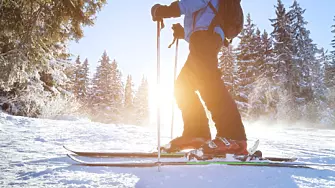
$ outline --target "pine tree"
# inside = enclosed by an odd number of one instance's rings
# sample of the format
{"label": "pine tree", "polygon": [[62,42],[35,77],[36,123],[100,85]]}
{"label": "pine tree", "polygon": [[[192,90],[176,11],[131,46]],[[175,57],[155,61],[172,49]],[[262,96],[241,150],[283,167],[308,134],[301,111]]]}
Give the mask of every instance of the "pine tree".
{"label": "pine tree", "polygon": [[310,69],[319,69],[312,66],[320,66],[316,63],[315,56],[317,49],[315,45],[310,37],[310,31],[306,29],[307,22],[305,20],[303,16],[305,12],[295,0],[293,4],[290,8],[288,15],[291,20],[292,33],[293,45],[293,61],[292,59],[293,64],[292,69],[295,74],[293,75],[295,79],[294,80],[296,84],[293,89],[294,95],[297,99],[296,101],[303,101],[305,104],[311,100],[312,100],[312,83]]}
{"label": "pine tree", "polygon": [[272,81],[275,73],[276,67],[277,67],[274,60],[273,55],[273,41],[272,39],[267,32],[267,31],[264,30],[262,35],[261,38],[261,44],[262,44],[260,48],[261,54],[262,52],[261,61],[263,62],[263,66],[261,66],[261,72],[263,75],[263,76]]}
{"label": "pine tree", "polygon": [[257,28],[255,33],[254,40],[255,44],[254,45],[255,47],[254,52],[255,64],[254,64],[256,68],[254,72],[255,77],[257,77],[261,76],[263,72],[261,72],[262,68],[264,67],[264,63],[263,58],[264,53],[262,41],[262,34],[259,28]]}
{"label": "pine tree", "polygon": [[[325,64],[325,73],[324,82],[327,88],[326,91],[327,91],[325,96],[326,100],[326,108],[324,108],[320,110],[322,114],[321,115],[322,121],[331,125],[334,125],[335,119],[335,94],[334,96],[335,90],[335,24],[333,26],[332,24],[332,29],[331,34],[333,32],[334,36],[331,42],[332,48],[333,48],[330,53],[327,57],[324,64]],[[334,23],[335,21],[335,16],[334,18]]]}
{"label": "pine tree", "polygon": [[128,75],[127,78],[125,89],[124,106],[126,109],[130,109],[133,108],[133,104],[134,92],[133,90],[134,84],[132,80],[132,76],[130,75]]}
{"label": "pine tree", "polygon": [[249,100],[249,106],[248,113],[249,117],[254,119],[260,117],[261,115],[268,114],[274,111],[274,106],[275,100],[273,91],[277,90],[276,89],[276,85],[273,79],[273,67],[274,69],[272,54],[272,39],[268,35],[266,31],[262,34],[260,30],[257,28],[255,36],[256,47],[255,50],[255,67],[257,67],[256,78],[253,84],[253,89],[248,98]]}
{"label": "pine tree", "polygon": [[[332,88],[335,87],[335,24],[333,25],[332,26],[333,30],[331,31],[334,35],[334,37],[331,42],[331,43],[333,50],[331,52],[330,56],[329,61],[327,61],[325,69],[326,73],[325,74],[325,79],[326,85],[328,88]],[[335,22],[335,18],[334,16],[334,20]]]}
{"label": "pine tree", "polygon": [[139,125],[144,125],[148,123],[149,119],[149,92],[148,83],[147,79],[143,76],[141,83],[139,87],[135,96],[134,103],[136,118],[136,124]]}
{"label": "pine tree", "polygon": [[292,82],[293,78],[292,61],[293,56],[292,47],[293,44],[291,34],[292,33],[291,22],[286,12],[284,5],[281,0],[278,1],[276,8],[276,19],[270,19],[273,27],[273,31],[271,34],[274,40],[274,50],[273,48],[274,56],[274,60],[275,60],[274,64],[277,65],[276,70],[277,74],[275,76],[276,82],[281,82],[285,90],[291,95],[293,89]]}
{"label": "pine tree", "polygon": [[92,82],[93,83],[91,95],[91,100],[92,112],[97,117],[93,117],[97,120],[110,123],[113,122],[113,123],[120,122],[121,118],[121,112],[123,100],[123,89],[124,91],[122,80],[122,73],[118,68],[118,64],[114,59],[112,63],[110,63],[110,59],[105,50],[102,56],[100,61],[100,65],[98,66]]}
{"label": "pine tree", "polygon": [[[57,67],[56,73],[63,68],[62,65],[70,55],[67,51],[67,47],[71,40],[78,40],[83,37],[83,27],[93,25],[96,18],[96,13],[100,11],[107,2],[106,0],[88,1],[54,1],[36,0],[32,1],[22,0],[17,0],[13,1],[0,1],[0,15],[1,19],[0,24],[1,31],[0,36],[0,89],[5,88],[9,90],[13,87],[17,87],[18,84],[25,89],[25,86],[37,72],[50,71],[48,74]],[[55,82],[61,81],[59,77]]]}
{"label": "pine tree", "polygon": [[318,50],[316,56],[316,61],[315,66],[312,67],[311,71],[312,75],[311,73],[313,96],[316,100],[323,100],[323,99],[325,95],[326,85],[325,78],[325,70],[326,66],[328,63],[330,58],[327,51],[324,50],[324,48],[322,48]]}
{"label": "pine tree", "polygon": [[256,79],[258,73],[257,68],[258,70],[257,63],[257,54],[256,47],[257,49],[255,30],[255,26],[252,22],[250,14],[247,14],[247,22],[244,27],[239,37],[241,41],[235,51],[237,59],[237,79],[236,97],[236,101],[241,112],[244,117],[248,109],[248,95],[252,92],[253,88],[253,83]]}
{"label": "pine tree", "polygon": [[108,97],[109,93],[109,85],[111,81],[109,74],[109,70],[110,66],[109,61],[110,61],[109,56],[108,56],[106,51],[105,51],[102,56],[100,61],[100,65],[97,67],[96,72],[92,81],[93,86],[92,87],[91,100],[91,104],[92,112],[94,115],[94,119],[98,120],[99,121],[103,121],[110,114],[105,112],[109,110],[110,98]]}
{"label": "pine tree", "polygon": [[74,83],[73,90],[75,97],[79,98],[80,92],[80,85],[79,83],[80,79],[81,65],[80,56],[78,55],[76,60],[75,63],[75,68],[74,79]]}
{"label": "pine tree", "polygon": [[74,92],[75,78],[76,68],[76,64],[72,62],[70,62],[66,67],[64,71],[64,75],[65,74],[67,78],[65,86],[64,90],[65,88],[68,91],[72,93]]}
{"label": "pine tree", "polygon": [[110,103],[110,116],[112,117],[113,121],[119,122],[121,119],[121,110],[123,107],[124,90],[122,79],[122,74],[120,70],[118,68],[118,63],[114,59],[110,66],[109,73],[111,81],[109,82],[108,91],[108,100]]}
{"label": "pine tree", "polygon": [[280,83],[280,87],[275,89],[277,93],[275,96],[276,114],[276,118],[281,119],[285,118],[287,120],[295,120],[301,117],[301,113],[298,109],[297,102],[297,86],[300,81],[299,79],[300,75],[299,71],[302,70],[297,70],[298,66],[295,65],[297,59],[294,52],[294,42],[293,40],[294,30],[292,27],[292,22],[293,20],[290,14],[286,12],[284,5],[281,0],[278,0],[276,7],[276,18],[270,20],[271,24],[273,28],[271,35],[274,41],[273,53],[274,61],[274,65],[276,65],[275,73],[273,78],[275,83]]}
{"label": "pine tree", "polygon": [[78,99],[79,99],[83,102],[85,102],[88,96],[89,77],[89,72],[88,61],[89,60],[85,59],[83,64],[81,66],[77,67],[78,69],[77,74],[78,72],[77,79],[77,84],[76,82],[77,87],[78,95],[77,93]]}
{"label": "pine tree", "polygon": [[[332,39],[331,43],[333,50],[331,51],[332,55],[332,58],[335,63],[335,24],[333,25],[332,26],[333,30],[331,31],[334,35],[333,39]],[[335,21],[335,15],[334,17],[334,23]]]}
{"label": "pine tree", "polygon": [[134,109],[134,88],[133,90],[134,84],[132,80],[132,76],[128,74],[127,79],[124,94],[124,110],[123,114],[124,118],[123,117],[125,123],[134,123],[134,116],[135,118]]}
{"label": "pine tree", "polygon": [[[264,31],[262,35],[262,45],[261,50],[263,53],[262,61],[264,61],[264,67],[261,68],[261,71],[263,74],[261,78],[263,79],[265,84],[264,83],[263,90],[264,92],[262,96],[264,96],[264,113],[272,116],[275,114],[276,110],[276,103],[277,105],[279,99],[278,95],[280,88],[281,83],[276,81],[276,73],[278,69],[278,65],[274,58],[273,39],[271,36],[269,36],[268,32],[264,30]],[[263,81],[259,81],[260,84]]]}
{"label": "pine tree", "polygon": [[219,67],[221,71],[222,75],[222,80],[223,80],[226,87],[231,95],[235,98],[234,84],[235,80],[234,76],[235,74],[235,59],[232,45],[227,46],[229,47],[222,47],[220,53],[219,63]]}

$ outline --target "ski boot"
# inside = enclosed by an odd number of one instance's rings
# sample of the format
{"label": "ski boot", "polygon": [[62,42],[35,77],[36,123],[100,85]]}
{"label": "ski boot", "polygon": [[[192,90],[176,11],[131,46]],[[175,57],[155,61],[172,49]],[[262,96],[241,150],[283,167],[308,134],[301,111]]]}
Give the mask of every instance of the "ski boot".
{"label": "ski boot", "polygon": [[235,156],[245,156],[249,155],[249,153],[247,149],[247,143],[245,140],[239,141],[224,138],[220,137],[217,137],[213,140],[208,142],[203,145],[199,149],[190,151],[187,155],[188,160],[194,159],[199,160],[209,160],[215,158],[225,158],[227,154],[231,154]]}
{"label": "ski boot", "polygon": [[182,137],[178,137],[172,140],[167,144],[161,147],[161,151],[164,152],[170,153],[175,152],[179,152],[183,150],[192,149],[197,149],[201,147],[203,145],[210,140],[211,139],[209,139],[202,137],[186,137],[180,136]]}

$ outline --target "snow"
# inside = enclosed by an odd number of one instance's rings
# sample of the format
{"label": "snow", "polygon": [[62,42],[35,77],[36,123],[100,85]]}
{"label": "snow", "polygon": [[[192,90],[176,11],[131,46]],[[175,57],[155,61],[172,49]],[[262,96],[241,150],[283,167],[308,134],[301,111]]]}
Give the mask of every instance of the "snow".
{"label": "snow", "polygon": [[[129,125],[110,125],[91,122],[85,119],[67,118],[63,120],[37,119],[10,116],[0,112],[0,187],[141,187],[149,188],[164,187],[276,187],[335,187],[335,167],[323,167],[319,169],[299,169],[283,168],[224,166],[213,165],[203,166],[162,166],[160,173],[157,168],[123,168],[101,167],[86,167],[78,165],[66,157],[66,150],[61,146],[65,145],[74,149],[81,149],[106,151],[116,149],[144,151],[154,149],[157,144],[156,127],[140,127]],[[268,156],[299,157],[299,161],[335,164],[335,131],[331,130],[299,127],[281,126],[267,126],[248,124],[246,127],[249,143],[253,143],[256,139],[260,139],[259,149],[263,150],[263,155]],[[169,139],[170,131],[163,129],[161,142],[166,143]]]}

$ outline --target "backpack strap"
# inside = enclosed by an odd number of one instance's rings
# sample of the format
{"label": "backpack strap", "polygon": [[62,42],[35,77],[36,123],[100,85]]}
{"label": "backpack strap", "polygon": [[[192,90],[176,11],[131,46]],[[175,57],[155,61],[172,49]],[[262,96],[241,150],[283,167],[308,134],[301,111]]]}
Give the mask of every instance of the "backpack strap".
{"label": "backpack strap", "polygon": [[209,26],[209,29],[208,29],[212,34],[214,31],[215,26],[219,25],[223,31],[223,25],[222,23],[218,21],[219,16],[220,16],[218,11],[216,9],[210,1],[208,4],[208,5],[212,10],[215,14],[215,15],[212,21]]}
{"label": "backpack strap", "polygon": [[[221,17],[219,13],[210,1],[208,4],[209,6],[215,14],[215,15],[212,21],[209,26],[208,30],[210,33],[214,33],[214,29],[218,24],[224,33],[224,24],[222,20],[219,18]],[[231,42],[232,44],[232,40],[229,41],[226,37],[223,40],[223,45],[227,47]]]}

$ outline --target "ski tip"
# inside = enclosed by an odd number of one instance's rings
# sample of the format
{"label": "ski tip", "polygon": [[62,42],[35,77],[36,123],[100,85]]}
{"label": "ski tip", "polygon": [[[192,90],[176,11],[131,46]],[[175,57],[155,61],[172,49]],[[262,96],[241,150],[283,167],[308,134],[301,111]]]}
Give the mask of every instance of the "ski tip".
{"label": "ski tip", "polygon": [[259,145],[260,142],[258,138],[255,142],[255,145]]}
{"label": "ski tip", "polygon": [[76,159],[73,155],[69,154],[66,154],[69,158],[77,162],[79,162],[78,159]]}
{"label": "ski tip", "polygon": [[252,147],[251,147],[247,150],[250,156],[251,155],[252,155],[256,152],[259,145],[259,139],[257,139],[253,145]]}
{"label": "ski tip", "polygon": [[63,144],[63,148],[67,150],[68,151],[73,153],[74,151],[68,147],[64,145]]}
{"label": "ski tip", "polygon": [[64,145],[63,144],[63,148],[69,151],[70,151],[70,149]]}

